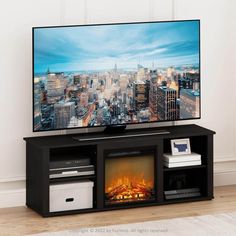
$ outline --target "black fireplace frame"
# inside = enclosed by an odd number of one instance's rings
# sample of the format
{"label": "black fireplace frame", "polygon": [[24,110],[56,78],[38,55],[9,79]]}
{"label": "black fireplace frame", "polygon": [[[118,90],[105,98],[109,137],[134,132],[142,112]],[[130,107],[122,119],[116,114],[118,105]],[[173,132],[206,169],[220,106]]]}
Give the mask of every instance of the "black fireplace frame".
{"label": "black fireplace frame", "polygon": [[[120,209],[134,207],[138,206],[151,205],[156,204],[163,201],[163,174],[162,165],[163,165],[161,156],[163,152],[162,147],[163,145],[161,141],[157,139],[153,139],[152,137],[147,138],[146,137],[144,141],[142,137],[134,139],[132,142],[127,142],[127,140],[117,140],[114,142],[109,142],[109,145],[105,144],[106,145],[99,145],[97,152],[99,163],[97,163],[97,208],[106,209]],[[153,150],[154,156],[154,175],[155,196],[155,200],[151,201],[137,201],[124,203],[120,204],[116,204],[106,205],[105,203],[105,199],[104,195],[105,191],[105,159],[107,153],[115,152],[121,149],[123,152],[131,150],[136,150],[142,149]]]}
{"label": "black fireplace frame", "polygon": [[[110,157],[106,156],[111,153],[123,153],[127,153],[127,155],[135,157],[141,155],[139,154],[131,154],[129,153],[133,151],[137,151],[137,148],[142,152],[143,151],[147,151],[147,154],[151,153],[153,155],[154,161],[154,177],[153,175],[154,187],[155,194],[153,200],[148,200],[136,201],[120,203],[116,203],[108,205],[109,204],[106,204],[105,196],[103,200],[104,208],[117,207],[128,205],[128,206],[133,205],[151,203],[157,202],[158,198],[157,191],[158,187],[157,178],[157,169],[158,153],[157,149],[158,149],[157,145],[154,146],[146,145],[140,147],[133,147],[133,144],[132,147],[121,148],[117,149],[113,149],[112,147],[104,150],[103,160],[104,164],[103,169],[103,180],[104,194],[102,195],[105,195],[105,175],[106,177],[105,168],[105,160]],[[125,158],[125,154],[123,155],[111,158]],[[145,152],[141,154],[146,154]]]}

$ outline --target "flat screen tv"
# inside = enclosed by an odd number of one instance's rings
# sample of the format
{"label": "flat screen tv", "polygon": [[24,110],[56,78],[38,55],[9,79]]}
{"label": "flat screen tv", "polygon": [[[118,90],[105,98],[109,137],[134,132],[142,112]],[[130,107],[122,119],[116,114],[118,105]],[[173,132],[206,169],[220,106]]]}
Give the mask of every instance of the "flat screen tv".
{"label": "flat screen tv", "polygon": [[33,131],[39,131],[58,130],[76,128],[115,126],[145,123],[194,119],[200,118],[200,20],[185,20],[178,21],[127,23],[45,27],[33,27]]}

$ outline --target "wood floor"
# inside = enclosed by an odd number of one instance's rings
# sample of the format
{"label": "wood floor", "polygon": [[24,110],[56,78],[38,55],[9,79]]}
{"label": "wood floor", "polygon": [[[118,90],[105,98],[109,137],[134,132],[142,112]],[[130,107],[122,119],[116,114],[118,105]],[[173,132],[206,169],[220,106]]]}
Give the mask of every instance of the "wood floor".
{"label": "wood floor", "polygon": [[210,201],[205,201],[189,203],[175,204],[151,207],[146,207],[131,209],[119,210],[95,213],[81,214],[48,218],[43,218],[39,215],[26,207],[21,207],[0,209],[0,235],[24,235],[43,232],[59,231],[71,229],[76,229],[84,227],[99,226],[104,226],[118,224],[122,224],[163,219],[167,219],[179,217],[196,216],[201,215],[223,213],[232,212],[236,212],[236,185],[232,186],[216,187],[215,190],[215,199]]}

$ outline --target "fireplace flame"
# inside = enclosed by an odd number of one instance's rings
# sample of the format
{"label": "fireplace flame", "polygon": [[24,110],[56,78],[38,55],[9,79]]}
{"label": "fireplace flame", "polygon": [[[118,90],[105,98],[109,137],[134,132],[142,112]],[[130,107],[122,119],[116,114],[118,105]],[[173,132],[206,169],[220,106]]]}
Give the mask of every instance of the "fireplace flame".
{"label": "fireplace flame", "polygon": [[106,195],[109,200],[114,201],[126,200],[130,201],[134,200],[146,200],[150,198],[153,190],[153,181],[151,180],[147,180],[143,177],[142,173],[139,177],[135,176],[126,176],[118,177],[110,181],[110,183],[106,189]]}

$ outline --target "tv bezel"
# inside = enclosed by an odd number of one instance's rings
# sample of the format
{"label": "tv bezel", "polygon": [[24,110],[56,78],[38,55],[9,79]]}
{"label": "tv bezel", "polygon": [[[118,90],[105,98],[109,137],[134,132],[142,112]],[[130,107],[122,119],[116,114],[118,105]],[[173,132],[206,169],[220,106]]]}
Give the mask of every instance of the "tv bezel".
{"label": "tv bezel", "polygon": [[39,132],[58,131],[68,130],[83,129],[88,129],[88,128],[92,131],[91,127],[92,128],[105,128],[110,125],[89,126],[84,127],[56,128],[44,130],[35,130],[34,127],[34,31],[38,29],[57,28],[81,27],[97,26],[116,25],[138,24],[161,23],[185,22],[198,21],[198,25],[199,51],[199,92],[200,90],[199,97],[199,117],[195,117],[182,119],[164,120],[155,121],[151,121],[135,123],[115,124],[110,126],[132,126],[136,125],[137,126],[151,124],[155,123],[172,122],[180,121],[197,120],[201,119],[201,23],[200,19],[188,19],[186,20],[175,20],[155,21],[133,22],[108,23],[96,24],[91,24],[73,25],[41,26],[32,27],[32,102],[33,100],[32,107],[32,131],[35,133]]}

